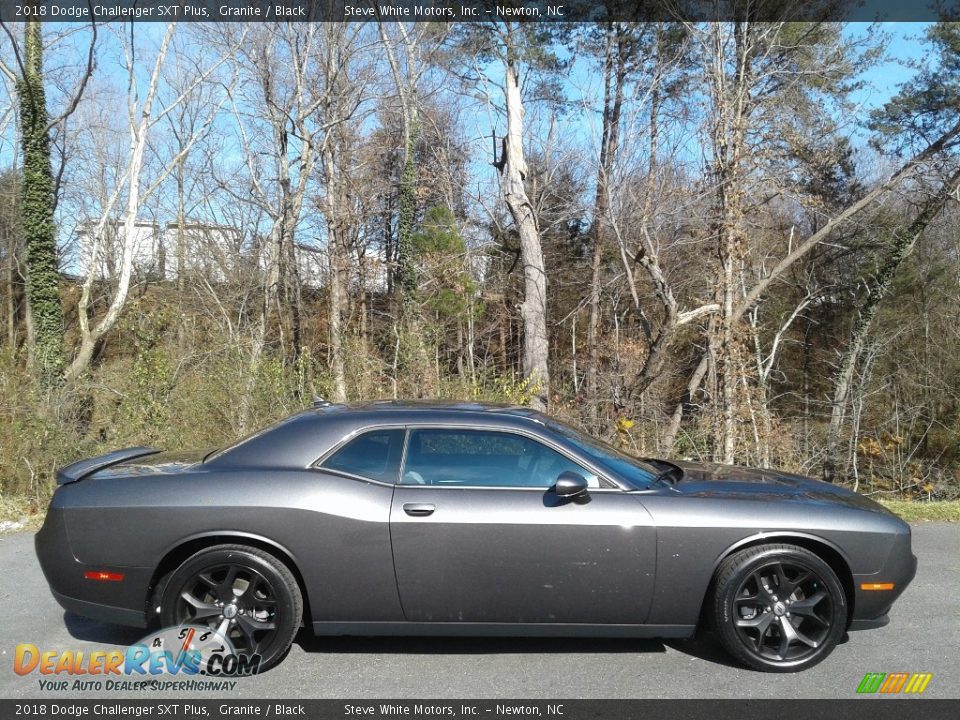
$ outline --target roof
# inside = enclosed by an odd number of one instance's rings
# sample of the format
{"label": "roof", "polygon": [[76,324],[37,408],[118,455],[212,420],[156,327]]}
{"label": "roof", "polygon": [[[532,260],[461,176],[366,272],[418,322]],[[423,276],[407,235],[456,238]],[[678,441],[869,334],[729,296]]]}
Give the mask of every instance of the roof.
{"label": "roof", "polygon": [[211,458],[207,465],[254,467],[273,464],[292,467],[307,467],[315,461],[322,450],[331,447],[352,433],[368,428],[424,424],[456,427],[489,428],[524,428],[536,432],[545,430],[547,417],[529,408],[505,404],[427,400],[374,401],[338,404],[317,400],[312,408],[297,413],[227,448]]}
{"label": "roof", "polygon": [[457,401],[451,400],[380,400],[349,403],[331,403],[318,399],[314,401],[314,409],[327,414],[346,414],[361,413],[365,414],[385,412],[402,412],[407,414],[430,413],[440,413],[446,415],[486,413],[494,413],[538,421],[542,421],[540,413],[527,407],[502,403]]}

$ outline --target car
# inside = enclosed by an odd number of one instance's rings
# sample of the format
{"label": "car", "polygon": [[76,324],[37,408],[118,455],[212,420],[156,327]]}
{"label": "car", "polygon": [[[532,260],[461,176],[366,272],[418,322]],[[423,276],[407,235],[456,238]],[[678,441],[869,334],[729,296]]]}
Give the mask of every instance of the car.
{"label": "car", "polygon": [[280,662],[302,625],[318,635],[593,636],[687,638],[700,627],[711,627],[732,656],[751,669],[774,672],[801,671],[826,658],[849,629],[879,627],[916,572],[909,526],[882,506],[850,490],[788,472],[635,457],[528,408],[476,403],[382,401],[347,404],[319,403],[222,450],[196,454],[168,453],[137,446],[63,467],[35,548],[53,595],[65,610],[102,621],[144,627],[210,626],[229,638],[236,651],[259,656],[262,670]]}

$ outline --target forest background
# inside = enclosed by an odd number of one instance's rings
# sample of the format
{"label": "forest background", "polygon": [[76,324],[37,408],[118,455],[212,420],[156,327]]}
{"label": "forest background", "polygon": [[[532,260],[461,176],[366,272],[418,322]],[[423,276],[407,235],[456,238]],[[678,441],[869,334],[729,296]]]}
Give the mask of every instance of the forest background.
{"label": "forest background", "polygon": [[44,509],[57,467],[82,457],[139,444],[169,449],[217,447],[323,398],[336,402],[396,398],[442,398],[529,404],[638,454],[782,468],[842,483],[878,498],[948,502],[960,514],[960,84],[960,25],[878,25],[742,21],[707,23],[512,24],[501,23],[6,24],[0,44],[0,515],[18,518]]}

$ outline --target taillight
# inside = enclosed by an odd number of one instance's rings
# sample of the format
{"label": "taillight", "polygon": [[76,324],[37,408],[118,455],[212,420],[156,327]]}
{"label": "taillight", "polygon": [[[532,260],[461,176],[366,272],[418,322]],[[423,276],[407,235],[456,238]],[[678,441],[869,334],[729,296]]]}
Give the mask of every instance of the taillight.
{"label": "taillight", "polygon": [[106,571],[89,571],[84,573],[84,578],[89,580],[100,581],[114,581],[118,582],[124,580],[125,574]]}

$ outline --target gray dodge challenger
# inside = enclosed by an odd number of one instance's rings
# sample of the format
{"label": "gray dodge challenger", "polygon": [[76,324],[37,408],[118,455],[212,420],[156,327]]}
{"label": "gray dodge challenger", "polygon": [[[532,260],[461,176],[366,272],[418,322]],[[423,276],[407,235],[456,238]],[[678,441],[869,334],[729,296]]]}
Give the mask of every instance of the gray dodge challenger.
{"label": "gray dodge challenger", "polygon": [[66,610],[103,621],[143,627],[208,626],[228,637],[237,652],[260,656],[261,670],[282,660],[301,624],[320,635],[492,635],[688,637],[700,626],[713,628],[730,654],[751,669],[776,672],[804,670],[825,658],[849,629],[879,627],[916,572],[909,525],[877,504],[847,489],[783,472],[634,457],[527,408],[467,403],[376,402],[342,405],[321,402],[225,449],[187,456],[137,446],[63,467],[42,529],[36,536],[36,553],[54,596]]}

